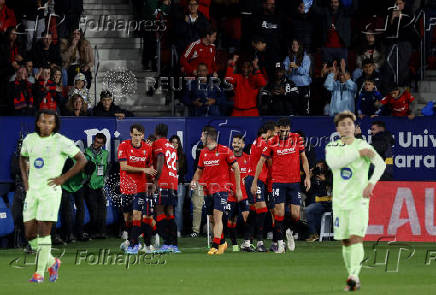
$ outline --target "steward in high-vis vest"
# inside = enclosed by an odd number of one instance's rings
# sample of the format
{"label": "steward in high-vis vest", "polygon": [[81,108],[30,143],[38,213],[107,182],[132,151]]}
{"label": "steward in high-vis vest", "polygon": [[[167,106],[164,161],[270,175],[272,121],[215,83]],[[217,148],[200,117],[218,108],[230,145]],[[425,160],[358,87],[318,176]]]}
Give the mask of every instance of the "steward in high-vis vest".
{"label": "steward in high-vis vest", "polygon": [[106,143],[106,137],[102,132],[95,135],[92,145],[86,148],[84,153],[88,162],[93,162],[96,166],[96,168],[85,188],[85,197],[90,214],[91,222],[91,238],[106,238],[105,230],[106,220],[106,211],[107,201],[103,190],[105,183],[105,177],[108,170],[108,159],[109,155],[108,151],[103,149],[103,147]]}

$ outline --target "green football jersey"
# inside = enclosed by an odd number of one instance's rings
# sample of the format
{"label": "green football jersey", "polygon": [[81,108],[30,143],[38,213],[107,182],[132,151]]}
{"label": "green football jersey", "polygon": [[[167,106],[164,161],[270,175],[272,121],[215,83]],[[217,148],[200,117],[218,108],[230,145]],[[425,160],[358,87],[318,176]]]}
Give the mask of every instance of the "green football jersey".
{"label": "green football jersey", "polygon": [[80,152],[80,148],[76,147],[73,141],[58,133],[55,133],[47,137],[41,137],[36,133],[30,133],[24,138],[21,150],[21,155],[29,158],[29,178],[28,176],[29,191],[36,190],[40,193],[55,193],[62,190],[54,189],[48,185],[49,179],[59,177],[62,173],[62,169],[67,158],[69,157],[73,157]]}
{"label": "green football jersey", "polygon": [[[363,198],[363,191],[370,181],[374,185],[380,178],[384,171],[386,164],[374,149],[365,140],[359,139],[354,139],[353,143],[349,145],[344,144],[341,139],[330,143],[326,147],[326,162],[331,169],[333,174],[333,207],[344,209],[351,209],[357,205],[365,203],[369,205],[369,198]],[[360,149],[370,149],[374,152],[374,156],[371,160],[367,157],[361,157],[359,153]],[[374,165],[375,169],[371,179],[368,180],[368,172],[371,161]]]}

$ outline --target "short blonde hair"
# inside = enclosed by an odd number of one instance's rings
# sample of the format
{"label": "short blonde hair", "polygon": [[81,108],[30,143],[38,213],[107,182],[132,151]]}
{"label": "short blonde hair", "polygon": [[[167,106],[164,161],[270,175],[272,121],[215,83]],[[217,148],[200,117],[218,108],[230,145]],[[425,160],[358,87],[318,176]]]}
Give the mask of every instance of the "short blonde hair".
{"label": "short blonde hair", "polygon": [[342,112],[337,114],[334,118],[334,122],[336,127],[338,126],[339,122],[345,120],[343,119],[350,118],[354,123],[356,120],[356,115],[350,111],[348,110]]}

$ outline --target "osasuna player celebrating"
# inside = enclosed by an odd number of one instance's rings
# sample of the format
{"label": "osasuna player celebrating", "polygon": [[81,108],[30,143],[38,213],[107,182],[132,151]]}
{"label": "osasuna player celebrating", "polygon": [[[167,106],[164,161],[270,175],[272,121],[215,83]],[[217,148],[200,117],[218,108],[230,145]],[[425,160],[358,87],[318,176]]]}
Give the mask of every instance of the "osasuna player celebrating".
{"label": "osasuna player celebrating", "polygon": [[157,172],[155,179],[155,183],[157,191],[156,210],[157,233],[164,239],[164,244],[159,251],[165,252],[170,251],[175,253],[179,253],[177,237],[177,226],[174,217],[174,208],[177,204],[178,200],[177,190],[178,186],[178,164],[177,151],[167,139],[168,127],[166,124],[158,124],[155,128],[155,135],[157,139],[153,143],[152,147],[153,153],[153,162]]}
{"label": "osasuna player celebrating", "polygon": [[[341,240],[343,245],[342,249],[343,257],[348,274],[345,291],[353,291],[360,288],[359,274],[361,269],[361,263],[364,257],[363,241],[368,224],[369,198],[372,194],[373,188],[385,170],[386,164],[373,148],[366,141],[354,138],[356,116],[348,110],[335,116],[334,121],[337,131],[341,137],[340,139],[330,143],[326,147],[326,161],[333,173],[333,204],[334,238],[337,240]],[[368,172],[370,163],[374,163],[374,173],[368,181]]]}
{"label": "osasuna player celebrating", "polygon": [[[44,110],[37,113],[35,125],[35,132],[27,135],[23,141],[19,163],[24,186],[27,193],[23,210],[23,218],[26,237],[33,250],[37,251],[37,271],[33,275],[29,282],[40,283],[44,281],[44,273],[48,266],[49,280],[54,283],[58,277],[58,272],[61,262],[58,258],[54,258],[51,253],[51,239],[50,234],[53,222],[57,221],[62,192],[61,186],[70,178],[79,172],[87,162],[84,156],[71,140],[58,133],[60,122],[56,113],[48,110]],[[62,169],[68,157],[75,158],[75,165],[62,175]]]}
{"label": "osasuna player celebrating", "polygon": [[[294,133],[290,133],[290,122],[288,118],[282,118],[277,123],[280,130],[280,135],[272,138],[268,141],[267,145],[263,150],[261,157],[256,168],[256,174],[253,181],[253,186],[257,185],[257,180],[261,172],[266,159],[271,158],[272,162],[271,174],[272,180],[272,188],[275,207],[274,209],[275,227],[277,243],[277,248],[276,253],[284,253],[285,249],[283,239],[283,224],[285,212],[285,205],[290,204],[291,217],[294,222],[300,220],[300,206],[301,200],[300,183],[301,179],[300,172],[300,158],[303,165],[303,168],[307,176],[304,181],[304,183],[307,191],[310,187],[309,168],[308,161],[304,151],[304,143],[299,134]],[[292,233],[288,239],[288,247],[291,251],[295,249]]]}
{"label": "osasuna player celebrating", "polygon": [[213,215],[213,230],[214,236],[212,246],[208,253],[210,255],[222,255],[227,247],[223,234],[223,226],[222,219],[223,213],[227,204],[228,194],[228,185],[230,184],[229,169],[233,168],[235,176],[235,195],[237,200],[242,200],[242,194],[240,184],[241,183],[239,166],[231,150],[225,146],[217,144],[217,132],[215,128],[211,127],[201,135],[205,137],[206,147],[201,151],[197,169],[191,182],[191,188],[194,189],[199,185],[199,180],[203,186],[204,184],[205,202],[207,210],[208,218]]}
{"label": "osasuna player celebrating", "polygon": [[[155,175],[156,171],[151,167],[152,161],[152,154],[151,147],[144,142],[144,126],[137,124],[130,125],[130,133],[131,139],[123,141],[118,148],[118,158],[120,165],[120,190],[122,194],[122,199],[124,218],[128,229],[130,226],[130,220],[132,220],[132,226],[128,237],[129,245],[126,251],[129,254],[137,254],[139,249],[138,238],[141,233],[141,221],[144,210],[146,215],[151,215],[149,197],[147,193],[148,188],[147,185],[146,175]],[[149,237],[144,237],[145,241],[149,240]],[[151,246],[149,243],[146,243],[147,248]]]}
{"label": "osasuna player celebrating", "polygon": [[[250,206],[254,206],[254,211],[251,209],[248,221],[252,229],[256,226],[256,237],[257,239],[256,252],[265,252],[267,251],[263,243],[263,230],[266,213],[268,211],[266,203],[266,184],[268,173],[267,163],[263,164],[256,183],[253,182],[256,171],[257,165],[261,157],[263,151],[267,144],[266,145],[267,140],[273,136],[274,132],[274,122],[268,122],[263,125],[259,131],[258,138],[253,143],[250,149],[250,167],[249,174],[245,180],[245,186]],[[244,243],[241,245],[241,249],[245,251],[251,251],[250,239],[245,239]]]}
{"label": "osasuna player celebrating", "polygon": [[232,167],[230,176],[232,183],[232,190],[229,194],[227,207],[230,207],[230,211],[227,224],[233,246],[233,251],[238,253],[239,249],[236,238],[236,228],[238,215],[241,214],[243,223],[244,235],[245,240],[250,240],[250,230],[248,226],[247,220],[249,213],[249,204],[247,194],[244,186],[243,185],[244,179],[248,174],[250,166],[249,155],[243,152],[245,145],[244,137],[239,134],[233,137],[232,142],[232,147],[234,155],[238,163],[240,171],[242,198],[241,200],[237,200],[234,194],[234,190],[236,187],[234,171]]}

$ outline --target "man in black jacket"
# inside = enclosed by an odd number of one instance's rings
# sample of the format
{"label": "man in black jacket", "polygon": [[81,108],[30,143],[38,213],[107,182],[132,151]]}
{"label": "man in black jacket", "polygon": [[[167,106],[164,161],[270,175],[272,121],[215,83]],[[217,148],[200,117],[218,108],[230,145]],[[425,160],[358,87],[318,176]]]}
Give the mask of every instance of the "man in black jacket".
{"label": "man in black jacket", "polygon": [[330,0],[330,4],[329,7],[321,7],[319,4],[320,0],[314,0],[312,7],[312,11],[316,16],[320,17],[322,33],[321,35],[323,50],[323,60],[328,63],[336,59],[340,61],[343,57],[347,61],[348,52],[347,48],[349,48],[351,44],[351,19],[358,6],[358,0],[352,0],[352,5],[349,7],[343,7],[340,0]]}
{"label": "man in black jacket", "polygon": [[33,47],[32,53],[33,57],[32,56],[33,64],[34,68],[40,68],[47,64],[51,65],[55,65],[61,68],[62,64],[62,61],[59,49],[59,46],[54,44],[52,38],[52,34],[48,32],[44,32],[41,39],[37,41]]}
{"label": "man in black jacket", "polygon": [[267,45],[265,54],[266,70],[269,77],[273,77],[275,69],[276,62],[282,62],[285,54],[285,48],[282,47],[283,41],[286,35],[286,26],[283,18],[276,8],[275,0],[263,0],[263,9],[259,12],[253,15],[251,27],[250,38],[257,36],[261,36]]}
{"label": "man in black jacket", "polygon": [[374,121],[371,125],[372,140],[371,144],[380,156],[385,160],[386,164],[386,168],[383,174],[379,180],[386,181],[393,180],[393,161],[392,146],[396,143],[391,133],[385,129],[386,127],[385,122],[381,121]]}
{"label": "man in black jacket", "polygon": [[265,88],[263,93],[265,93],[261,108],[265,110],[263,115],[281,115],[285,116],[290,115],[297,115],[301,108],[299,104],[303,102],[298,101],[298,89],[293,81],[289,80],[286,76],[284,67],[281,63],[277,63],[276,66],[275,73],[271,80]]}
{"label": "man in black jacket", "polygon": [[118,106],[113,103],[113,99],[112,95],[110,91],[103,90],[100,95],[100,102],[93,108],[93,112],[92,112],[94,116],[107,117],[115,117],[120,120],[125,118],[126,117],[130,117],[134,115],[130,112],[122,109]]}
{"label": "man in black jacket", "polygon": [[75,28],[79,27],[80,17],[83,11],[83,0],[56,0],[54,10],[55,8],[55,13],[59,16],[57,20],[59,26],[58,29],[58,38],[69,38],[71,33],[71,28]]}

